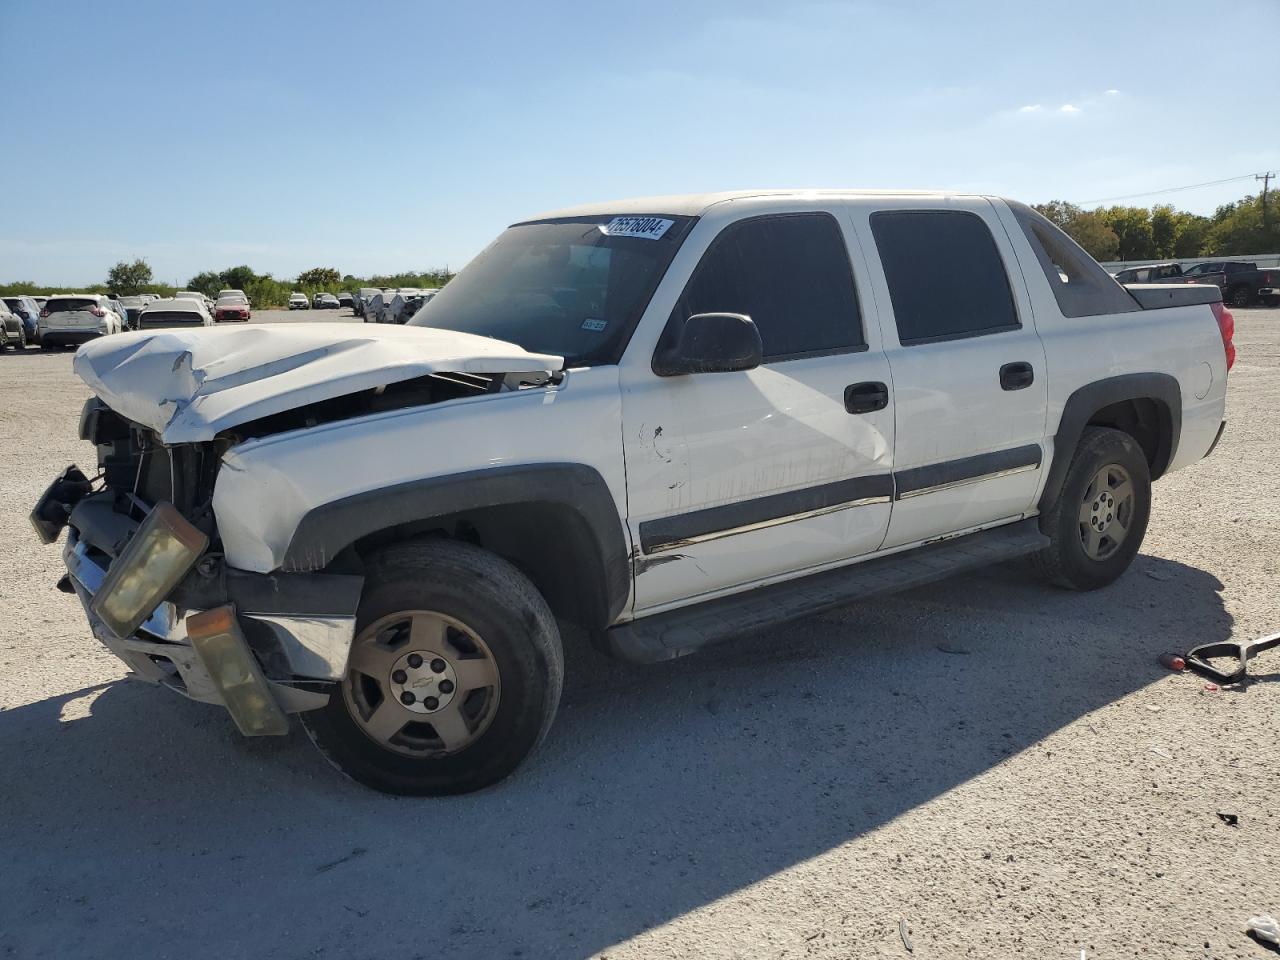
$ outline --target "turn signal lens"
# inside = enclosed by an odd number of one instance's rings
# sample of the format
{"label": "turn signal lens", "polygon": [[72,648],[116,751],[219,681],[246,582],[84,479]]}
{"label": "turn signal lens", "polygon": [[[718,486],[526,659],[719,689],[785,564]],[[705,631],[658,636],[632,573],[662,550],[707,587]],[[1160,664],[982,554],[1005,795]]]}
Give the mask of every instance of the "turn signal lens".
{"label": "turn signal lens", "polygon": [[90,610],[118,637],[127,638],[144,622],[184,577],[208,545],[208,537],[184,519],[172,503],[162,502],[155,506],[118,558],[112,563],[100,589],[94,597]]}
{"label": "turn signal lens", "polygon": [[271,693],[270,687],[245,639],[232,605],[225,605],[186,618],[188,638],[221,695],[225,705],[241,732],[247,736],[286,735],[289,729],[288,720]]}

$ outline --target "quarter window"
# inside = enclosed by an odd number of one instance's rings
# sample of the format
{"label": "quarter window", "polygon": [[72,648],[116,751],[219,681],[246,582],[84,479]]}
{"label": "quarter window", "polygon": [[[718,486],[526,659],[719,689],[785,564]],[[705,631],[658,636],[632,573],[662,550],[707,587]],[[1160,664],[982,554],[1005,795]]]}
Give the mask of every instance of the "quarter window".
{"label": "quarter window", "polygon": [[866,349],[852,272],[843,236],[835,218],[825,212],[757,217],[726,226],[711,244],[673,311],[668,329],[673,335],[690,315],[709,312],[740,313],[750,317],[760,332],[765,362]]}
{"label": "quarter window", "polygon": [[1008,205],[1018,222],[1038,261],[1063,316],[1070,318],[1132,312],[1142,309],[1135,299],[1085,251],[1059,228],[1033,209],[1015,201],[1008,201]]}
{"label": "quarter window", "polygon": [[905,345],[926,343],[989,334],[1020,327],[1005,267],[988,226],[976,215],[958,211],[883,211],[871,215],[871,225],[890,292],[900,342]]}

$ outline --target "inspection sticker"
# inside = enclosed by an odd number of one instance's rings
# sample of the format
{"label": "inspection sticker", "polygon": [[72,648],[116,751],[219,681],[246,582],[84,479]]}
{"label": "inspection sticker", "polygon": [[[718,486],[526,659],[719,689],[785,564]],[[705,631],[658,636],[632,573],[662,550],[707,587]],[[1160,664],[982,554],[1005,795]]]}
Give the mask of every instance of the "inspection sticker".
{"label": "inspection sticker", "polygon": [[605,331],[608,322],[602,319],[589,318],[584,320],[581,325],[581,329],[597,332]]}
{"label": "inspection sticker", "polygon": [[601,224],[600,228],[603,233],[609,236],[633,237],[654,240],[660,239],[674,223],[673,220],[656,217],[615,217],[606,224]]}

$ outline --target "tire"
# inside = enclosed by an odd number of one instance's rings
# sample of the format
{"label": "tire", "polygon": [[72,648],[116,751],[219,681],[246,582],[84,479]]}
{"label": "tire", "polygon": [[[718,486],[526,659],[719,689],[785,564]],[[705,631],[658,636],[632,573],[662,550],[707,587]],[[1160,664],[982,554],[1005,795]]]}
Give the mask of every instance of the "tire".
{"label": "tire", "polygon": [[17,349],[24,352],[27,349],[28,343],[25,332],[25,328],[20,326],[18,334],[18,345]]}
{"label": "tire", "polygon": [[[427,540],[393,546],[369,559],[348,671],[324,708],[299,715],[307,734],[331,763],[353,780],[382,792],[404,795],[452,795],[480,790],[505,778],[533,751],[549,730],[560,699],[564,668],[560,636],[552,612],[531,582],[509,562],[470,544],[444,540]],[[432,725],[445,720],[458,747],[449,748],[446,728]]]}
{"label": "tire", "polygon": [[1247,286],[1241,285],[1232,290],[1230,294],[1230,301],[1233,306],[1241,308],[1248,307],[1251,303],[1253,298],[1251,292]]}
{"label": "tire", "polygon": [[[1150,518],[1151,482],[1146,456],[1133,437],[1119,430],[1087,426],[1074,453],[1058,500],[1042,515],[1040,528],[1051,540],[1051,544],[1034,556],[1034,563],[1041,575],[1056,585],[1075,590],[1094,590],[1111,584],[1127,570],[1140,547]],[[1121,480],[1127,480],[1130,486],[1127,494]]]}

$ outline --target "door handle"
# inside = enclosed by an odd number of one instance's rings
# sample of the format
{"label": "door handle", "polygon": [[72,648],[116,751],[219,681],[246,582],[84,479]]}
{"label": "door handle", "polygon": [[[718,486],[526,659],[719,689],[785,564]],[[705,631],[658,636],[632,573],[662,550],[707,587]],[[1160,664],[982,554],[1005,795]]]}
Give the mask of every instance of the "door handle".
{"label": "door handle", "polygon": [[851,414],[867,413],[885,409],[889,402],[889,390],[884,382],[864,382],[846,386],[844,393],[844,403],[846,411]]}
{"label": "door handle", "polygon": [[1023,389],[1031,385],[1034,381],[1034,371],[1032,365],[1027,362],[1014,362],[1005,364],[1000,368],[999,377],[1001,388],[1006,391],[1013,391]]}

